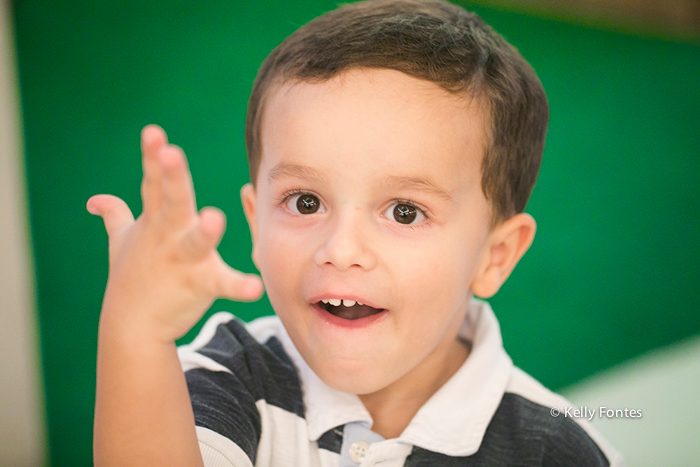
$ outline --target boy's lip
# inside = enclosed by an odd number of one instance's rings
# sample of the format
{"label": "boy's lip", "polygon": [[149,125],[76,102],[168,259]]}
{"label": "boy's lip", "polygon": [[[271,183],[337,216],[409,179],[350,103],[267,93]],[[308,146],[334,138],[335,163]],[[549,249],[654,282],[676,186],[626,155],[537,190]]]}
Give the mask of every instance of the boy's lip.
{"label": "boy's lip", "polygon": [[311,306],[327,324],[334,325],[341,328],[352,329],[359,329],[364,328],[376,322],[388,314],[388,310],[379,308],[380,311],[374,314],[361,318],[351,320],[342,318],[331,313],[322,308],[319,304],[321,300],[311,303]]}

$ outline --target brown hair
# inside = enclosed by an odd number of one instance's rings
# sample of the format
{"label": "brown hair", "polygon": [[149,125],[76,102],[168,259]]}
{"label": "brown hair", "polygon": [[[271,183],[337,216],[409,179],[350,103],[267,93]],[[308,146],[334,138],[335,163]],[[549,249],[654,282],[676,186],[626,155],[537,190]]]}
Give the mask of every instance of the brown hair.
{"label": "brown hair", "polygon": [[488,111],[490,132],[482,166],[482,191],[492,204],[495,223],[523,211],[536,181],[541,162],[549,114],[549,110],[544,90],[534,71],[516,50],[478,16],[444,0],[372,0],[345,5],[313,20],[292,34],[273,50],[263,63],[255,80],[248,106],[245,134],[251,181],[255,183],[261,156],[261,124],[266,98],[281,83],[294,80],[323,82],[351,68],[366,67],[395,69],[414,77],[434,82],[449,92],[477,97]]}

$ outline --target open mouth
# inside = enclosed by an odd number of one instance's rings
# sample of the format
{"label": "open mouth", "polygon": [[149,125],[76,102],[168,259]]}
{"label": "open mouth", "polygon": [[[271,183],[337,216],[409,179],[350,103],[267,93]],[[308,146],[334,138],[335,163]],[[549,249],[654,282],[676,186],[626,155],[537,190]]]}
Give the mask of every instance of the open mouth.
{"label": "open mouth", "polygon": [[316,303],[319,307],[333,315],[348,320],[355,320],[374,315],[385,310],[383,309],[375,308],[361,303],[350,300],[332,299],[327,300],[322,300]]}

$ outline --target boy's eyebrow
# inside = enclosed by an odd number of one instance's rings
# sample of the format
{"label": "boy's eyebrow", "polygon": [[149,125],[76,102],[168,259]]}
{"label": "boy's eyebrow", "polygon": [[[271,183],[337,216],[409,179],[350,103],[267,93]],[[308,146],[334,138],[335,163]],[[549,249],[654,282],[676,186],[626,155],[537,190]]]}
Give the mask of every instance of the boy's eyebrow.
{"label": "boy's eyebrow", "polygon": [[[387,184],[393,188],[399,189],[420,191],[437,196],[448,201],[452,201],[453,197],[451,193],[431,180],[419,177],[403,176],[396,176],[392,175],[387,177]],[[268,176],[269,183],[287,177],[292,177],[310,180],[321,181],[327,179],[324,175],[312,167],[284,162],[280,162],[271,169]]]}
{"label": "boy's eyebrow", "polygon": [[395,176],[389,176],[387,179],[389,185],[402,189],[420,191],[440,197],[447,201],[452,201],[453,197],[450,192],[431,180],[419,177]]}
{"label": "boy's eyebrow", "polygon": [[281,178],[288,177],[294,177],[304,179],[309,179],[319,181],[326,179],[319,171],[311,167],[296,164],[292,164],[284,162],[280,162],[271,169],[268,176],[268,182],[270,183]]}

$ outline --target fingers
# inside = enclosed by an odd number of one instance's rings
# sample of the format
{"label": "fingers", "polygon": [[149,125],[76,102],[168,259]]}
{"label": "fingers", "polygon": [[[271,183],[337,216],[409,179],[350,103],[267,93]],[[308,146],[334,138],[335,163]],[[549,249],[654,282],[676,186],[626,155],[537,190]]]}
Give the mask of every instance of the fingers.
{"label": "fingers", "polygon": [[258,299],[262,296],[263,290],[263,286],[261,278],[253,274],[245,274],[235,270],[223,264],[222,271],[217,277],[216,290],[215,292],[217,296],[237,301],[253,301]]}
{"label": "fingers", "polygon": [[158,160],[158,153],[161,147],[167,145],[167,137],[164,131],[158,125],[148,125],[142,130],[141,137],[142,162],[143,170],[143,179],[141,187],[141,191],[143,203],[143,210],[147,213],[154,213],[159,209],[162,201],[161,172]]}
{"label": "fingers", "polygon": [[107,233],[111,236],[114,233],[130,225],[134,222],[134,217],[130,210],[124,201],[117,197],[110,195],[95,195],[88,200],[86,205],[87,209],[91,214],[101,216],[104,222]]}
{"label": "fingers", "polygon": [[[198,223],[184,236],[182,250],[193,259],[198,259],[210,254],[218,245],[224,233],[226,221],[224,214],[216,208],[208,207],[201,210]],[[216,279],[209,283],[209,291],[212,295],[238,301],[248,301],[257,300],[262,294],[263,288],[261,279],[257,276],[252,274],[244,274],[229,267],[219,258],[219,269],[215,275]]]}
{"label": "fingers", "polygon": [[188,256],[196,259],[201,258],[213,250],[217,248],[225,230],[226,221],[225,216],[220,210],[212,207],[207,207],[200,211],[199,221],[183,238],[183,242],[182,249]]}
{"label": "fingers", "polygon": [[179,147],[168,144],[167,135],[158,125],[147,125],[142,132],[141,139],[143,171],[142,194],[144,213],[151,216],[160,215],[166,224],[183,225],[191,220],[195,212],[196,207],[195,198],[191,177],[184,154]]}
{"label": "fingers", "polygon": [[162,187],[162,197],[161,215],[164,221],[173,225],[179,226],[191,221],[196,212],[195,197],[191,177],[183,151],[178,146],[168,145],[160,148],[158,155],[158,159],[162,173],[161,183]]}
{"label": "fingers", "polygon": [[[205,280],[205,287],[207,294],[217,297],[221,297],[238,301],[248,301],[257,300],[262,294],[263,288],[261,279],[255,275],[242,273],[231,268],[218,256],[217,265],[210,269],[214,279]],[[208,207],[202,209],[199,216],[199,222],[191,228],[183,238],[180,251],[190,259],[195,261],[211,254],[217,247],[224,233],[226,221],[225,216],[218,208]]]}

